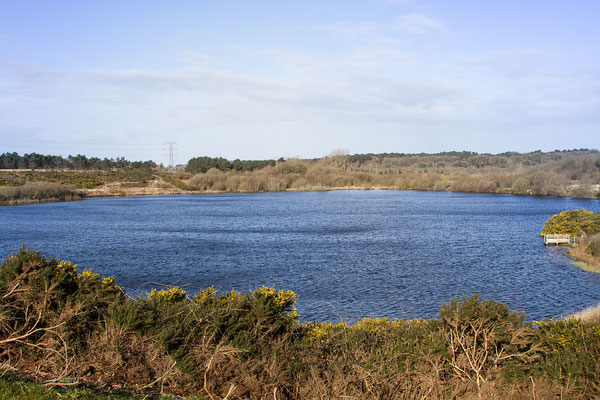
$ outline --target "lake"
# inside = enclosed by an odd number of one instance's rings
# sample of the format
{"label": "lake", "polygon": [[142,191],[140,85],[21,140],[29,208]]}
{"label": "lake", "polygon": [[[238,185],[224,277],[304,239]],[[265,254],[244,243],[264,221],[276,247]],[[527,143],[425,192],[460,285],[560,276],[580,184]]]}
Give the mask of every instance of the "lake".
{"label": "lake", "polygon": [[129,198],[112,198],[0,208],[0,256],[4,257],[17,251],[21,244],[41,250],[44,256],[65,259],[104,275],[111,275],[132,295],[139,295],[160,284],[181,285],[191,294],[210,285],[224,292],[233,288],[244,291],[266,285],[295,291],[298,295],[298,312],[302,320],[354,320],[364,317],[435,318],[441,303],[457,295],[479,293],[485,298],[491,297],[527,314],[528,320],[555,317],[600,303],[600,275],[585,272],[571,265],[564,248],[544,247],[539,233],[546,220],[554,214],[569,209],[600,210],[600,201],[565,198],[413,191],[332,191],[320,192],[154,196]]}

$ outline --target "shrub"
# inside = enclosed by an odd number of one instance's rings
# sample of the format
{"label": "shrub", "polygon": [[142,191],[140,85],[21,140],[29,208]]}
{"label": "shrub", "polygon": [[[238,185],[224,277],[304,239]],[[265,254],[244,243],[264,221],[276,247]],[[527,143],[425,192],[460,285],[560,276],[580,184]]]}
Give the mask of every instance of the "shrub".
{"label": "shrub", "polygon": [[277,337],[288,333],[296,323],[297,315],[294,306],[296,296],[294,292],[277,290],[271,287],[263,287],[245,294],[235,291],[218,293],[212,288],[201,290],[192,299],[187,298],[184,291],[178,288],[150,292],[145,298],[137,298],[124,305],[116,315],[117,322],[123,324],[141,335],[155,338],[157,345],[164,349],[176,362],[178,368],[192,378],[196,379],[202,368],[195,352],[196,346],[200,343],[215,346],[224,342],[240,350],[243,358],[262,353],[268,349],[272,340]]}
{"label": "shrub", "polygon": [[546,222],[541,232],[542,236],[546,234],[564,234],[579,235],[583,233],[589,235],[593,235],[600,232],[600,212],[591,212],[584,209],[576,210],[564,211],[549,218]]}
{"label": "shrub", "polygon": [[524,399],[534,391],[542,398],[553,398],[561,395],[582,398],[594,398],[600,395],[600,324],[591,322],[562,321],[524,322],[524,315],[492,300],[481,300],[478,295],[453,299],[441,306],[438,320],[366,318],[353,323],[314,322],[299,324],[295,308],[296,293],[265,286],[242,293],[238,291],[218,292],[211,286],[189,298],[182,288],[156,289],[139,298],[127,298],[111,277],[102,278],[90,270],[77,271],[77,267],[66,261],[43,258],[40,253],[22,248],[16,254],[4,259],[0,271],[0,360],[2,368],[48,374],[53,377],[83,378],[104,384],[120,384],[136,390],[151,387],[184,395],[199,394],[213,398],[358,398],[501,398],[508,392]]}
{"label": "shrub", "polygon": [[4,259],[0,273],[0,297],[2,301],[0,308],[0,340],[4,345],[0,354],[0,359],[9,359],[22,351],[22,346],[38,353],[45,357],[60,355],[61,362],[68,363],[68,354],[64,354],[67,350],[78,353],[85,350],[88,336],[103,319],[105,314],[123,302],[125,298],[123,291],[115,284],[113,278],[99,279],[98,275],[86,270],[79,274],[76,270],[76,266],[66,261],[43,258],[39,252],[26,250],[23,246],[16,254]]}
{"label": "shrub", "polygon": [[589,240],[586,246],[586,251],[590,254],[595,257],[600,257],[600,234],[594,234]]}
{"label": "shrub", "polygon": [[600,357],[600,322],[588,322],[570,318],[565,320],[535,321],[538,328],[538,340],[545,351],[540,367],[552,379],[562,383],[574,381],[578,387],[585,392],[598,394],[600,389],[595,382],[600,373],[600,365],[597,361]]}
{"label": "shrub", "polygon": [[192,186],[189,186],[183,182],[169,174],[164,173],[160,174],[160,178],[179,189],[184,190],[197,190],[197,188]]}
{"label": "shrub", "polygon": [[77,197],[77,198],[81,197],[81,192],[73,187],[51,182],[29,182],[22,186],[0,187],[0,203],[18,200],[39,200],[58,199],[63,200]]}
{"label": "shrub", "polygon": [[522,370],[528,369],[539,354],[539,347],[534,344],[534,336],[530,325],[523,322],[525,315],[515,311],[511,311],[505,304],[496,302],[492,300],[481,300],[477,294],[470,297],[455,298],[442,305],[439,312],[447,345],[449,361],[455,375],[461,379],[475,380],[478,387],[486,380],[488,375],[501,369],[509,376],[518,376],[523,374]]}
{"label": "shrub", "polygon": [[288,160],[277,164],[276,169],[278,173],[283,174],[295,173],[302,174],[306,172],[307,168],[306,164],[302,160],[294,159],[288,159]]}
{"label": "shrub", "polygon": [[530,192],[530,185],[529,180],[528,180],[524,178],[519,178],[512,184],[512,188],[511,190],[513,194],[529,194]]}
{"label": "shrub", "polygon": [[569,194],[571,197],[582,198],[594,198],[598,197],[598,191],[594,189],[591,185],[580,184],[575,186],[570,190]]}

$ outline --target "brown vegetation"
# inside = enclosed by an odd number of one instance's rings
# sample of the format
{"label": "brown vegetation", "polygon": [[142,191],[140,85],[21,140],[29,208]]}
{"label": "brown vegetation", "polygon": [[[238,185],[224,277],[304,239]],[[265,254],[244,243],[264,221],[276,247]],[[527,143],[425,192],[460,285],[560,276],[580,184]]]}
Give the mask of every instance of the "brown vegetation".
{"label": "brown vegetation", "polygon": [[584,264],[580,267],[592,272],[600,273],[600,233],[589,237],[584,237],[579,245],[569,249],[569,255]]}
{"label": "brown vegetation", "polygon": [[491,155],[482,155],[470,153],[453,153],[409,155],[352,155],[337,154],[314,160],[291,159],[280,161],[275,165],[248,172],[213,168],[190,179],[188,184],[202,191],[226,191],[230,192],[304,190],[357,189],[403,189],[426,190],[449,190],[465,192],[501,193],[566,196],[596,198],[600,195],[600,154],[596,151],[573,151],[567,152]]}
{"label": "brown vegetation", "polygon": [[568,196],[584,198],[600,198],[600,153],[596,150],[572,150],[547,153],[537,152],[523,154],[507,153],[495,155],[460,152],[432,154],[361,154],[349,155],[339,151],[319,159],[297,159],[229,162],[225,159],[202,157],[193,160],[209,160],[198,170],[205,171],[194,175],[181,169],[171,174],[160,168],[96,170],[0,170],[0,186],[20,186],[29,182],[44,181],[72,185],[85,190],[86,196],[126,196],[154,194],[331,190],[348,189],[374,189],[421,190]]}
{"label": "brown vegetation", "polygon": [[357,399],[473,398],[519,399],[530,398],[589,398],[600,396],[600,324],[573,320],[525,322],[523,315],[491,300],[481,300],[477,296],[452,300],[441,306],[439,318],[430,320],[365,319],[353,324],[320,322],[298,324],[294,307],[295,293],[265,287],[244,293],[234,292],[217,293],[210,287],[189,298],[181,288],[153,291],[143,298],[128,299],[112,278],[102,278],[89,271],[78,272],[69,262],[43,258],[39,253],[23,249],[5,259],[0,270],[0,370],[32,374],[48,382],[93,382],[104,387],[116,386],[140,393],[166,393],[203,396],[213,399],[264,399],[350,398]]}
{"label": "brown vegetation", "polygon": [[0,204],[18,204],[45,201],[62,201],[80,199],[82,196],[82,191],[72,186],[66,186],[58,183],[46,182],[30,182],[20,186],[16,186],[0,187]]}
{"label": "brown vegetation", "polygon": [[587,308],[583,310],[573,314],[571,317],[579,320],[586,321],[590,321],[599,322],[600,324],[600,304],[598,304],[598,305],[590,307]]}

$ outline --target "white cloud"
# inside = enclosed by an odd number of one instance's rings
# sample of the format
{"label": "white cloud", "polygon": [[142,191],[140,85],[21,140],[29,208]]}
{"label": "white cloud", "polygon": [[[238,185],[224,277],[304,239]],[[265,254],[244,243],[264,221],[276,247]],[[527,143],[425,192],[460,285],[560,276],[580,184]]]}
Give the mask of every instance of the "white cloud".
{"label": "white cloud", "polygon": [[442,21],[419,13],[411,13],[398,16],[392,19],[377,21],[341,21],[319,25],[314,29],[328,33],[333,39],[345,41],[354,47],[363,47],[395,49],[411,43],[419,36],[436,33],[441,34],[449,34],[450,30],[445,25]]}
{"label": "white cloud", "polygon": [[449,32],[445,25],[441,21],[424,15],[419,13],[404,14],[396,18],[393,24],[394,28],[413,34],[425,34],[433,32],[440,32],[445,33]]}
{"label": "white cloud", "polygon": [[[245,158],[272,157],[293,154],[320,156],[334,148],[347,147],[354,151],[422,151],[429,140],[438,146],[427,151],[447,150],[452,141],[443,142],[440,135],[452,135],[456,142],[468,135],[487,135],[500,138],[513,137],[515,132],[540,131],[542,126],[554,132],[573,124],[599,126],[600,74],[578,72],[571,68],[563,70],[540,60],[544,52],[516,49],[455,56],[438,65],[423,60],[419,54],[385,46],[358,46],[337,57],[286,49],[263,51],[252,55],[279,66],[284,72],[269,78],[224,69],[209,55],[189,50],[181,59],[187,67],[170,70],[62,70],[7,63],[0,64],[0,132],[27,130],[40,137],[76,137],[83,134],[98,141],[117,142],[122,138],[139,143],[178,140],[182,148],[180,159],[184,161],[200,153]],[[400,136],[403,131],[419,136],[408,142]],[[506,148],[471,149],[482,151],[500,151]],[[556,142],[555,147],[573,147]],[[511,73],[517,66],[522,73]]]}
{"label": "white cloud", "polygon": [[356,22],[346,21],[341,21],[317,26],[316,29],[328,32],[336,37],[348,39],[373,38],[381,35],[388,25],[385,23],[373,21]]}
{"label": "white cloud", "polygon": [[206,54],[192,50],[185,50],[180,53],[178,58],[181,63],[188,65],[192,65],[196,67],[207,67],[214,66],[216,62],[214,58]]}
{"label": "white cloud", "polygon": [[277,63],[290,72],[297,74],[312,76],[319,76],[326,74],[333,73],[338,76],[341,70],[345,75],[360,72],[371,72],[377,74],[379,69],[402,66],[404,68],[418,63],[419,57],[415,52],[402,51],[388,47],[358,47],[344,56],[327,58],[321,57],[317,57],[309,53],[292,51],[281,49],[268,51],[264,54],[274,57]]}

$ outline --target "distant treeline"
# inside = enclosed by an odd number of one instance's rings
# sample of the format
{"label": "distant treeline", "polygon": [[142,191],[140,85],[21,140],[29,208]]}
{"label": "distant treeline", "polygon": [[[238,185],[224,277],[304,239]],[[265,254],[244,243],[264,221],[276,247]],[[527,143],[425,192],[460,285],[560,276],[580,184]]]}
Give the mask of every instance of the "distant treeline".
{"label": "distant treeline", "polygon": [[546,162],[560,160],[566,155],[573,154],[600,154],[598,150],[583,149],[563,150],[555,150],[551,152],[542,152],[540,149],[529,153],[507,152],[496,154],[470,152],[468,151],[456,152],[456,151],[431,154],[423,153],[412,154],[402,153],[378,153],[354,154],[348,156],[349,162],[354,165],[361,165],[370,161],[375,161],[382,162],[386,159],[402,159],[401,166],[409,166],[418,164],[420,168],[437,166],[446,167],[474,167],[479,168],[492,166],[499,167],[507,167],[511,164],[521,164],[527,166],[539,165]]}
{"label": "distant treeline", "polygon": [[[200,192],[230,192],[295,191],[345,189],[374,189],[423,190],[565,196],[584,198],[600,198],[600,151],[592,149],[573,149],[548,152],[536,151],[528,153],[509,152],[498,154],[480,154],[472,152],[446,152],[434,154],[408,154],[400,153],[356,154],[350,155],[340,151],[319,159],[238,160],[230,161],[222,157],[197,157],[190,159],[185,169],[178,169],[176,174],[161,174],[153,161],[131,162],[123,158],[111,159],[88,158],[82,155],[64,157],[33,154],[3,153],[0,158],[0,185],[13,186],[37,180],[42,180],[74,185],[80,188],[93,188],[107,182],[137,182],[144,187],[158,179],[181,190]],[[1,169],[22,169],[31,171],[10,172]]]}
{"label": "distant treeline", "polygon": [[35,153],[25,154],[22,156],[15,152],[11,153],[6,152],[0,155],[0,169],[59,169],[82,170],[140,169],[152,169],[158,165],[152,161],[129,161],[122,157],[114,159],[110,159],[106,158],[102,159],[95,157],[88,158],[87,156],[79,154],[75,156],[69,155],[66,159],[61,156],[45,155]]}
{"label": "distant treeline", "polygon": [[[199,171],[187,183],[201,191],[250,192],[298,190],[323,190],[347,188],[399,189],[495,193],[507,193],[527,195],[549,195],[588,198],[600,198],[600,154],[599,150],[579,149],[562,151],[521,153],[511,152],[493,155],[468,152],[450,152],[434,154],[412,154],[392,153],[348,155],[340,152],[318,159],[279,159],[276,163],[248,172],[206,165],[200,169],[188,166],[187,172]],[[185,178],[182,173],[178,178]]]}
{"label": "distant treeline", "polygon": [[196,157],[189,160],[185,171],[192,173],[204,173],[213,168],[224,172],[232,170],[237,171],[251,171],[263,168],[267,166],[272,166],[276,165],[276,160],[241,160],[237,159],[233,161],[230,161],[222,157],[217,157],[213,158],[206,156]]}

